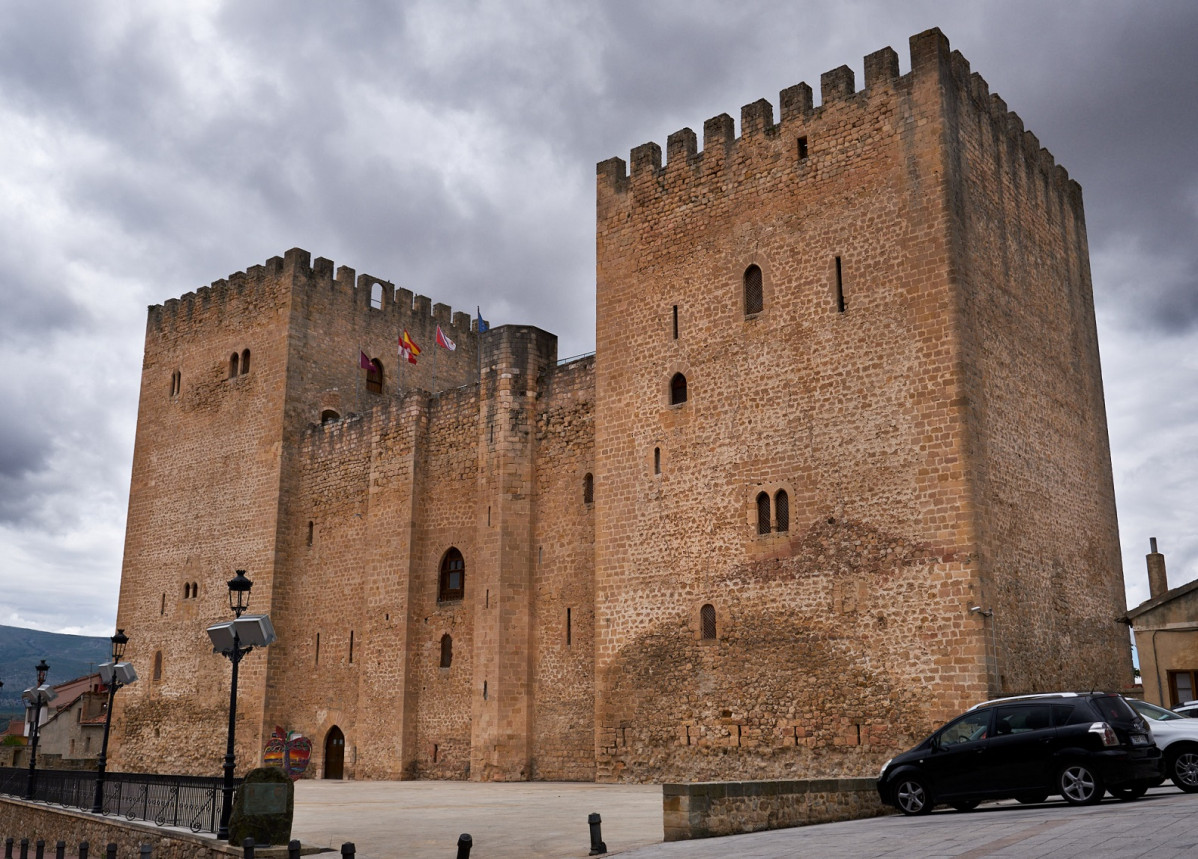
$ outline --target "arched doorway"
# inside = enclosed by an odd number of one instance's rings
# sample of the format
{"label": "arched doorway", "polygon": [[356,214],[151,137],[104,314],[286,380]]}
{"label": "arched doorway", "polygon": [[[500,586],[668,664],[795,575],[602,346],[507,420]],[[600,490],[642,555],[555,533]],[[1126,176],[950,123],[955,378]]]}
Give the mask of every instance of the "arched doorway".
{"label": "arched doorway", "polygon": [[323,779],[343,779],[344,754],[344,734],[337,726],[333,726],[326,736],[324,747],[324,768]]}

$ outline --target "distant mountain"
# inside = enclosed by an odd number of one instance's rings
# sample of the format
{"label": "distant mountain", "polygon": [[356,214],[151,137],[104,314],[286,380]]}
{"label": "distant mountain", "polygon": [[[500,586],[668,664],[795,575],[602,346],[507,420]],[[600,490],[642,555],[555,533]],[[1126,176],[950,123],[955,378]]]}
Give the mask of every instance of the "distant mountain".
{"label": "distant mountain", "polygon": [[52,633],[35,630],[0,625],[0,680],[4,685],[0,690],[0,715],[8,714],[15,715],[23,712],[21,692],[37,683],[35,667],[43,658],[50,667],[46,682],[55,685],[93,672],[97,665],[112,658],[110,638]]}

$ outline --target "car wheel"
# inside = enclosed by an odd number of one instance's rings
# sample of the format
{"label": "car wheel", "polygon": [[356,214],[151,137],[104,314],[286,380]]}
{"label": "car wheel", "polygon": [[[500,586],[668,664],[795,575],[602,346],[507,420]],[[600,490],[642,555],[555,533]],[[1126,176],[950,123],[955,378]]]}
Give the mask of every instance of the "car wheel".
{"label": "car wheel", "polygon": [[980,800],[968,800],[966,801],[958,801],[950,802],[949,805],[958,812],[970,812],[977,808],[980,804]]}
{"label": "car wheel", "polygon": [[1102,797],[1104,789],[1100,778],[1087,764],[1074,763],[1066,766],[1060,770],[1057,780],[1057,786],[1064,800],[1071,805],[1089,805],[1098,803]]}
{"label": "car wheel", "polygon": [[1024,794],[1016,797],[1016,801],[1022,804],[1037,804],[1045,802],[1049,796],[1044,793],[1036,793],[1034,794]]}
{"label": "car wheel", "polygon": [[1189,793],[1198,792],[1198,749],[1186,748],[1171,756],[1168,762],[1168,772],[1175,785],[1182,790]]}
{"label": "car wheel", "polygon": [[931,797],[924,782],[916,777],[903,777],[896,783],[895,794],[896,804],[902,813],[909,816],[923,815],[930,813],[932,806]]}
{"label": "car wheel", "polygon": [[1124,802],[1136,800],[1145,795],[1148,789],[1146,785],[1137,785],[1139,786],[1116,788],[1111,788],[1107,791],[1115,798]]}

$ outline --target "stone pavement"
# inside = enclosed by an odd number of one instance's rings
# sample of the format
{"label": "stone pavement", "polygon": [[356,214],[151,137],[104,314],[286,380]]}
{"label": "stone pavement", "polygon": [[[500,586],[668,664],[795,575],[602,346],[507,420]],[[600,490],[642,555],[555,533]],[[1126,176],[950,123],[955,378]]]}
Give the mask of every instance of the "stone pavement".
{"label": "stone pavement", "polygon": [[600,812],[609,853],[627,859],[667,859],[673,857],[768,859],[779,857],[917,857],[921,859],[995,857],[1002,859],[1069,856],[1167,859],[1198,856],[1198,795],[1183,794],[1171,785],[1154,789],[1138,802],[1122,803],[1109,799],[1094,807],[1074,808],[1057,801],[1030,807],[1011,802],[993,803],[966,814],[941,809],[924,818],[886,817],[683,842],[662,843],[661,790],[658,785],[601,785],[580,783],[350,782],[304,780],[297,783],[294,835],[307,843],[337,848],[345,841],[355,842],[358,859],[455,857],[458,834],[469,832],[474,840],[472,859],[503,857],[585,857],[589,851],[588,813]]}
{"label": "stone pavement", "polygon": [[354,842],[358,859],[454,859],[459,835],[468,832],[474,840],[472,858],[521,857],[553,859],[588,855],[590,842],[587,814],[600,813],[603,837],[610,851],[660,843],[663,835],[661,785],[612,785],[548,782],[483,783],[451,781],[414,781],[392,782],[301,780],[296,783],[293,837],[307,844],[338,848],[344,842]]}

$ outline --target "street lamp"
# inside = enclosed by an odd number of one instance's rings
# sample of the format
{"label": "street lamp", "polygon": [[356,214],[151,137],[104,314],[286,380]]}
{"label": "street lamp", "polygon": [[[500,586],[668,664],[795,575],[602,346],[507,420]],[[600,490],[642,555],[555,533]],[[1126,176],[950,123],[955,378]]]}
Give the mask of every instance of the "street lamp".
{"label": "street lamp", "polygon": [[234,578],[227,582],[229,606],[236,619],[208,626],[207,632],[214,646],[214,651],[231,660],[232,668],[226,756],[224,760],[224,777],[222,809],[217,837],[227,842],[229,835],[229,822],[232,812],[235,759],[234,748],[238,671],[240,660],[256,646],[265,647],[276,639],[268,615],[243,615],[248,608],[252,583],[243,570],[237,570]]}
{"label": "street lamp", "polygon": [[99,666],[100,678],[108,688],[108,698],[102,746],[97,763],[97,778],[92,812],[103,814],[103,790],[106,770],[107,752],[115,693],[121,687],[136,681],[137,677],[132,665],[122,660],[128,640],[122,629],[118,629],[116,634],[110,638],[112,649],[112,661]]}
{"label": "street lamp", "polygon": [[36,760],[41,711],[42,707],[48,704],[57,696],[45,683],[49,667],[43,658],[35,668],[37,675],[37,685],[32,688],[25,690],[22,697],[27,701],[26,706],[32,715],[31,738],[31,751],[26,793],[26,799],[32,800],[34,796],[36,773]]}

